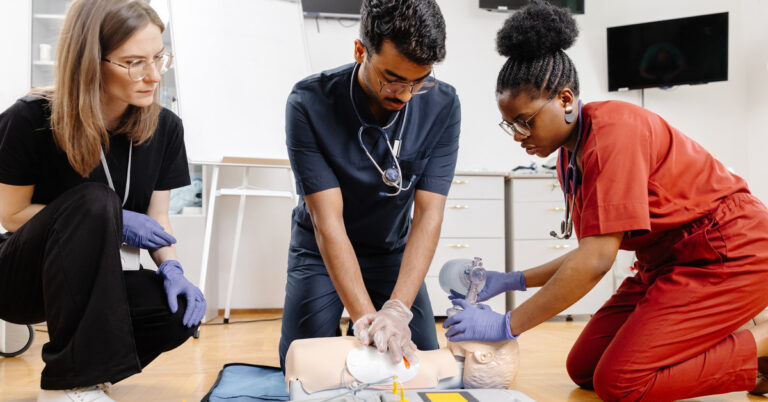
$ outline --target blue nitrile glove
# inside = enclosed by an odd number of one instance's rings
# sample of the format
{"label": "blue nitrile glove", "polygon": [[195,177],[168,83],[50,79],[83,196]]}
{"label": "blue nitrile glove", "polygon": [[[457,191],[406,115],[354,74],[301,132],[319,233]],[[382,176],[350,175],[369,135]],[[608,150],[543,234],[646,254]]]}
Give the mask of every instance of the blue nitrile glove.
{"label": "blue nitrile glove", "polygon": [[167,260],[162,262],[157,271],[164,279],[164,286],[167,296],[168,305],[172,313],[176,313],[178,309],[178,303],[177,296],[184,295],[187,301],[187,308],[183,317],[183,323],[186,327],[190,328],[200,323],[205,314],[206,306],[206,301],[201,290],[188,281],[184,276],[181,264],[175,260]]}
{"label": "blue nitrile glove", "polygon": [[[526,283],[524,275],[521,271],[505,272],[492,271],[488,270],[485,285],[478,294],[477,298],[477,302],[485,301],[503,292],[515,290],[522,291],[526,291]],[[451,295],[449,295],[449,300],[461,299],[465,299],[465,296],[451,289]]]}
{"label": "blue nitrile glove", "polygon": [[509,323],[510,311],[506,315],[494,312],[489,306],[481,304],[474,306],[465,300],[461,299],[455,299],[451,303],[461,306],[464,310],[447,318],[443,324],[443,328],[449,328],[445,335],[450,342],[458,342],[470,340],[489,341],[494,342],[507,340],[517,338],[511,332]]}
{"label": "blue nitrile glove", "polygon": [[163,227],[156,221],[147,215],[123,209],[123,242],[133,247],[151,250],[155,250],[165,246],[169,246],[176,243],[176,239],[165,231]]}

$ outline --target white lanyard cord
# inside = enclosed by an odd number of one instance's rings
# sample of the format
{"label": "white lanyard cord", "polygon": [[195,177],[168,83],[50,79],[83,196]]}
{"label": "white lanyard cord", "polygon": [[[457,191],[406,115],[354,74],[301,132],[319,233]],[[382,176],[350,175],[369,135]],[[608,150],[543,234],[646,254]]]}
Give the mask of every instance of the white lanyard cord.
{"label": "white lanyard cord", "polygon": [[[128,197],[130,185],[130,178],[132,154],[132,142],[130,142],[129,147],[128,164],[126,176],[126,181],[124,193],[124,197],[122,202],[122,206],[125,206]],[[100,149],[100,155],[101,161],[109,186],[112,190],[116,192],[110,172],[108,166],[103,149]]]}

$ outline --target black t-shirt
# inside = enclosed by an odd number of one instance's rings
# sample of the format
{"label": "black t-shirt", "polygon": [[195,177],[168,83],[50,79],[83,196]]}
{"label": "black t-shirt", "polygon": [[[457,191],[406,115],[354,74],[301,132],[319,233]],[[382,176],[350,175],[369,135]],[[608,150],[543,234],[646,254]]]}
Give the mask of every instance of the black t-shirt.
{"label": "black t-shirt", "polygon": [[[38,97],[28,96],[19,100],[0,115],[0,183],[11,185],[35,185],[32,203],[48,204],[69,189],[86,182],[96,182],[108,184],[103,167],[99,164],[86,179],[80,176],[69,163],[66,154],[56,145],[50,125],[50,111],[47,100]],[[188,185],[190,181],[181,119],[172,112],[164,108],[160,113],[157,128],[152,138],[140,145],[134,145],[132,153],[130,191],[124,208],[135,212],[146,213],[153,190],[168,190]],[[105,155],[116,191],[122,202],[124,195],[130,142],[124,134],[110,136],[110,150]]]}

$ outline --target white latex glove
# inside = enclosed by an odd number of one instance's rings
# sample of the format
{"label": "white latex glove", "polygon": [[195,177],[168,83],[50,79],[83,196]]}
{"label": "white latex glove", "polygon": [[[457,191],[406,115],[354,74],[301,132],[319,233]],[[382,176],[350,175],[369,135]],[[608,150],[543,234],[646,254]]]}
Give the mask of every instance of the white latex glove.
{"label": "white latex glove", "polygon": [[414,315],[400,300],[388,300],[378,312],[365,315],[356,321],[353,327],[355,335],[364,345],[375,345],[380,352],[389,354],[394,363],[399,363],[404,356],[411,363],[416,363],[418,360],[415,354],[416,346],[411,340],[411,332],[408,325]]}

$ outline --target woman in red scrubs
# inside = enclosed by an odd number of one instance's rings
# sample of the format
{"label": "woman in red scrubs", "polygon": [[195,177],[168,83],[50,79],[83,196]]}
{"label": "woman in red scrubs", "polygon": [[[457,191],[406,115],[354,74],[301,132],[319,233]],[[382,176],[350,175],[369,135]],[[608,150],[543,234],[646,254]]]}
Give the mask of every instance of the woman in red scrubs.
{"label": "woman in red scrubs", "polygon": [[[501,125],[528,153],[543,157],[560,150],[558,175],[565,190],[571,188],[573,230],[579,238],[579,247],[562,257],[523,272],[490,273],[481,300],[506,291],[542,286],[532,298],[505,315],[472,306],[461,299],[453,300],[466,310],[444,321],[449,341],[510,339],[559,313],[585,295],[610,269],[619,249],[636,251],[638,274],[625,280],[612,298],[593,316],[571,350],[567,363],[568,374],[581,387],[593,389],[604,400],[670,400],[744,390],[762,394],[768,391],[768,382],[762,378],[768,367],[768,324],[749,321],[768,306],[768,209],[750,193],[744,180],[733,174],[701,146],[677,130],[659,116],[635,105],[617,101],[595,102],[580,106],[577,73],[571,60],[563,51],[574,42],[578,29],[569,13],[538,1],[509,17],[497,38],[498,51],[508,58],[497,80],[497,100],[503,119]],[[748,321],[752,328],[741,328]]]}

